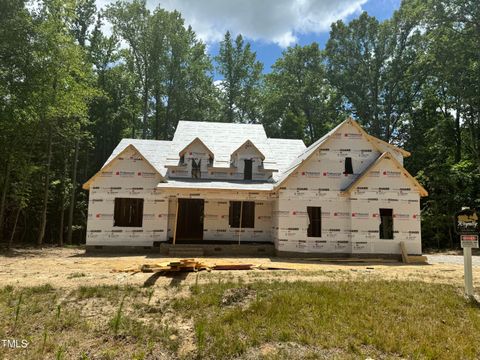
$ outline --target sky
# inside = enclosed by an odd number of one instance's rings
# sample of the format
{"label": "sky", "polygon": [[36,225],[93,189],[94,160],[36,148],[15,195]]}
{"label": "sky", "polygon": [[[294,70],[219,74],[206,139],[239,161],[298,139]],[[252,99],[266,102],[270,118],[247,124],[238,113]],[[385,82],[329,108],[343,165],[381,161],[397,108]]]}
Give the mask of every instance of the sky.
{"label": "sky", "polygon": [[[235,36],[240,33],[251,44],[252,50],[256,52],[257,57],[264,65],[264,71],[269,72],[271,66],[281,55],[285,48],[296,44],[305,45],[317,41],[322,49],[328,39],[331,23],[341,19],[347,22],[357,17],[363,10],[381,20],[391,17],[394,11],[399,8],[401,0],[161,0],[147,0],[147,5],[152,10],[159,5],[168,10],[177,10],[181,12],[187,24],[191,25],[198,36],[207,44],[209,53],[214,56],[218,53],[219,43],[228,29]],[[102,7],[111,2],[111,0],[97,0],[97,6]]]}

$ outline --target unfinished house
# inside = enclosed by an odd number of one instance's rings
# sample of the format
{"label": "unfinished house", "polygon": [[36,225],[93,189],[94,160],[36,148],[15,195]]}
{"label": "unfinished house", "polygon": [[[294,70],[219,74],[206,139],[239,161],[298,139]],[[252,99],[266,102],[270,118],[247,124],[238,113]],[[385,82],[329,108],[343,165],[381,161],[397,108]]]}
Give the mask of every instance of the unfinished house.
{"label": "unfinished house", "polygon": [[185,249],[197,255],[262,253],[284,255],[307,254],[341,256],[381,255],[399,256],[402,241],[409,254],[421,254],[420,197],[428,195],[426,191],[403,167],[403,159],[410,155],[407,151],[370,136],[352,119],[348,119],[307,148],[301,140],[267,138],[263,125],[180,121],[172,141],[123,139],[98,173],[83,185],[89,192],[86,249],[160,249],[162,253],[178,254]]}

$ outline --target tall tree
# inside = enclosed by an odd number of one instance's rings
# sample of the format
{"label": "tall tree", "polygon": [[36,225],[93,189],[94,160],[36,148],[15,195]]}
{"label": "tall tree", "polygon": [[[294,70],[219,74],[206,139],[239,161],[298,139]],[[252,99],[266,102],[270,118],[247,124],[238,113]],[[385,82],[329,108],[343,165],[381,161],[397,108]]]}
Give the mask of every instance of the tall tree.
{"label": "tall tree", "polygon": [[264,105],[262,121],[266,127],[268,132],[276,136],[285,137],[302,138],[309,144],[316,140],[335,124],[339,122],[342,115],[342,98],[326,77],[326,73],[322,53],[316,43],[302,47],[298,45],[289,48],[283,52],[282,57],[278,59],[272,67],[272,72],[266,76],[264,94],[262,101]]}
{"label": "tall tree", "polygon": [[261,76],[263,68],[263,64],[256,60],[256,54],[252,51],[249,43],[245,43],[242,36],[238,35],[234,42],[229,31],[227,31],[223,40],[220,44],[219,54],[215,57],[218,73],[223,76],[221,83],[222,120],[229,122],[250,122],[254,123],[259,121],[259,91],[261,83]]}
{"label": "tall tree", "polygon": [[149,108],[151,84],[152,80],[151,75],[151,70],[149,53],[151,41],[151,29],[150,25],[151,15],[149,10],[147,9],[145,0],[134,0],[130,2],[119,0],[115,4],[108,6],[106,11],[107,17],[112,24],[115,32],[121,38],[128,44],[128,51],[132,54],[128,58],[132,63],[136,79],[140,87],[142,102],[142,138],[149,136]]}
{"label": "tall tree", "polygon": [[398,134],[397,130],[401,125],[405,113],[409,111],[418,99],[419,91],[424,80],[425,76],[417,66],[417,58],[423,53],[421,32],[418,26],[419,22],[415,17],[407,18],[398,13],[391,20],[387,20],[381,23],[375,18],[363,12],[358,19],[354,19],[347,25],[341,20],[333,24],[326,47],[326,58],[329,78],[332,84],[343,94],[350,105],[354,114],[373,135],[389,141]]}

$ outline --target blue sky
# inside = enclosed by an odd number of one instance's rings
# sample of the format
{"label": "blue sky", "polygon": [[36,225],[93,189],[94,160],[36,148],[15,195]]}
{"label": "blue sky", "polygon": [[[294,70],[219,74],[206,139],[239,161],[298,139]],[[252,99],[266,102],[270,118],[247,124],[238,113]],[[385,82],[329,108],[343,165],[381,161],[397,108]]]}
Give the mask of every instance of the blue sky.
{"label": "blue sky", "polygon": [[[255,51],[257,55],[257,59],[261,61],[264,65],[264,72],[269,72],[272,64],[281,56],[282,52],[285,48],[276,43],[261,39],[262,40],[253,40],[246,38],[251,44],[253,51]],[[380,20],[384,20],[390,18],[395,10],[397,10],[400,6],[401,0],[369,0],[361,5],[361,11],[364,11]],[[312,32],[297,34],[297,38],[296,44],[303,45],[311,44],[313,42],[317,42],[323,49],[329,37],[329,30],[318,32]],[[213,56],[218,55],[219,46],[217,41],[213,43],[209,43],[209,53]],[[359,12],[356,12],[342,19],[347,22],[359,16]]]}
{"label": "blue sky", "polygon": [[[253,50],[257,53],[257,57],[264,65],[264,71],[269,72],[272,65],[286,47],[297,44],[304,45],[317,41],[323,49],[328,38],[331,23],[340,19],[348,21],[358,16],[363,10],[381,20],[391,17],[394,11],[399,8],[401,0],[160,0],[147,0],[147,6],[152,10],[159,5],[168,10],[177,10],[181,12],[187,25],[191,25],[196,33],[208,46],[209,53],[213,56],[218,53],[219,43],[228,29],[235,36],[240,33],[251,43]],[[97,6],[102,7],[114,1],[112,0],[97,0]]]}

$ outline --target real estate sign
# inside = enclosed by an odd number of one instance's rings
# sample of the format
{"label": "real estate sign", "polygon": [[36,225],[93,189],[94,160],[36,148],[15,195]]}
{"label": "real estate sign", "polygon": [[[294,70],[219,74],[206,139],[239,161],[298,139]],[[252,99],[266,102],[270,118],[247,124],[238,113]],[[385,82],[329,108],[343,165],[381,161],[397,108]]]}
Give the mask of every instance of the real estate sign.
{"label": "real estate sign", "polygon": [[478,215],[474,209],[465,208],[455,214],[455,229],[458,235],[474,235],[479,233]]}
{"label": "real estate sign", "polygon": [[479,248],[478,237],[478,235],[460,235],[461,243],[461,247],[464,248]]}

